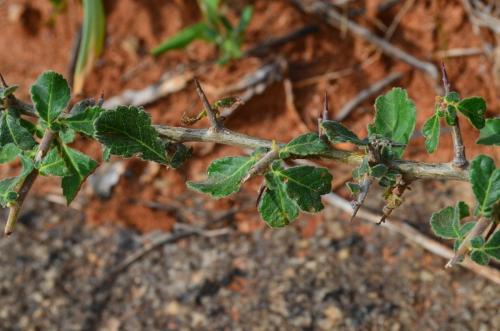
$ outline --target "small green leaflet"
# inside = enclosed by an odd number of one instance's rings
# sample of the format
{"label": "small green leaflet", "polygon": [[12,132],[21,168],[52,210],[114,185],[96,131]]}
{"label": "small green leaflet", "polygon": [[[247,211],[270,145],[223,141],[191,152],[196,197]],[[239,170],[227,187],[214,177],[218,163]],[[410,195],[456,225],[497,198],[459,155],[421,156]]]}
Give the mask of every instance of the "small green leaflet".
{"label": "small green leaflet", "polygon": [[258,160],[260,156],[260,153],[256,153],[249,157],[227,157],[216,160],[211,163],[208,169],[208,178],[201,182],[197,182],[187,181],[187,187],[196,191],[207,194],[215,198],[222,198],[238,191],[241,185],[242,180],[251,168]]}
{"label": "small green leaflet", "polygon": [[283,170],[280,162],[275,161],[272,166],[271,170],[265,176],[266,184],[267,188],[264,192],[258,206],[258,210],[262,218],[270,227],[275,228],[283,227],[289,224],[297,218],[299,213],[299,210],[295,202],[290,198],[286,192],[286,184],[282,182],[279,176],[279,172]]}
{"label": "small green leaflet", "polygon": [[376,178],[381,178],[387,174],[389,170],[389,169],[386,165],[382,164],[378,164],[370,168],[370,172],[369,170],[370,175]]}
{"label": "small green leaflet", "polygon": [[293,155],[301,156],[316,155],[320,154],[330,149],[316,133],[306,133],[294,139],[285,146],[279,150],[279,157],[284,159],[292,156]]}
{"label": "small green leaflet", "polygon": [[431,222],[431,227],[434,233],[438,236],[445,239],[462,239],[464,236],[462,232],[460,222],[462,218],[469,216],[469,208],[463,201],[459,201],[454,207],[447,207],[439,211],[432,214],[430,224]]}
{"label": "small green leaflet", "polygon": [[0,147],[0,164],[2,164],[10,162],[14,160],[21,152],[21,151],[14,143],[10,143]]}
{"label": "small green leaflet", "polygon": [[321,211],[324,207],[321,201],[321,195],[330,193],[331,187],[332,176],[326,168],[315,167],[311,166],[299,166],[281,170],[273,170],[274,174],[280,177],[286,184],[286,192],[289,197],[296,202],[300,209],[305,212],[314,213]]}
{"label": "small green leaflet", "polygon": [[457,108],[463,115],[467,117],[473,126],[477,129],[482,129],[485,125],[486,102],[483,98],[479,97],[471,97],[462,100],[458,103]]}
{"label": "small green leaflet", "polygon": [[169,154],[173,156],[169,159],[169,163],[170,167],[176,169],[182,166],[184,163],[186,161],[191,157],[192,153],[192,148],[188,148],[186,145],[182,144],[178,143],[180,144],[169,144],[168,148]]}
{"label": "small green leaflet", "polygon": [[457,117],[456,113],[457,111],[454,105],[448,105],[446,108],[445,115],[444,113],[446,122],[449,126],[453,126],[455,125],[457,121]]}
{"label": "small green leaflet", "polygon": [[211,28],[204,22],[200,22],[185,28],[166,40],[161,44],[151,50],[152,55],[157,56],[168,51],[175,49],[180,49],[185,47],[195,40],[198,39],[207,39],[207,31]]}
{"label": "small green leaflet", "polygon": [[0,148],[10,143],[14,143],[17,147],[23,150],[29,150],[33,148],[36,143],[31,134],[28,130],[21,125],[20,119],[14,111],[10,110],[1,112],[0,119]]}
{"label": "small green leaflet", "polygon": [[500,118],[493,119],[488,119],[486,120],[484,128],[481,129],[479,139],[475,142],[478,144],[489,145],[493,145],[500,146]]}
{"label": "small green leaflet", "polygon": [[149,160],[164,164],[168,163],[164,142],[158,136],[158,134],[151,124],[151,118],[142,108],[134,107],[119,106],[115,111],[103,111],[95,122],[95,136],[101,143],[110,149],[111,154],[119,155],[125,157],[130,157],[136,154],[144,160]]}
{"label": "small green leaflet", "polygon": [[59,74],[52,71],[47,71],[40,75],[35,83],[31,88],[31,96],[35,109],[41,118],[51,127],[55,121],[59,116],[67,107],[71,97],[70,88],[67,81]]}
{"label": "small green leaflet", "polygon": [[500,260],[500,231],[496,231],[484,246],[484,251],[489,255],[494,258],[498,260]]}
{"label": "small green leaflet", "polygon": [[99,117],[100,113],[104,111],[101,107],[96,106],[94,107],[89,107],[82,111],[80,111],[73,115],[71,115],[63,121],[67,126],[77,132],[82,133],[88,136],[94,136],[95,130],[94,123],[98,117]]}
{"label": "small green leaflet", "polygon": [[21,154],[20,156],[22,165],[22,170],[20,174],[16,177],[7,178],[0,180],[0,205],[3,207],[7,207],[17,199],[18,197],[17,191],[18,187],[32,171],[34,167],[33,163],[31,159]]}
{"label": "small green leaflet", "polygon": [[479,215],[489,218],[491,217],[494,205],[500,201],[500,169],[496,168],[493,160],[489,156],[479,155],[471,162],[470,171],[470,179],[473,191],[479,204],[478,211]]}
{"label": "small green leaflet", "polygon": [[5,88],[0,88],[0,100],[4,99],[13,94],[18,88],[18,86],[16,85],[12,85]]}
{"label": "small green leaflet", "polygon": [[440,129],[440,120],[439,115],[435,114],[425,122],[422,129],[422,133],[425,138],[425,147],[428,153],[433,153],[436,149],[438,145],[439,141]]}
{"label": "small green leaflet", "polygon": [[473,238],[472,238],[470,242],[472,248],[477,249],[481,249],[484,244],[485,243],[483,238],[481,236],[477,236]]}
{"label": "small green leaflet", "polygon": [[482,250],[477,250],[473,249],[470,255],[470,257],[472,260],[478,264],[482,265],[486,265],[489,263],[490,259],[488,255]]}
{"label": "small green leaflet", "polygon": [[63,177],[71,174],[66,166],[64,159],[61,157],[56,148],[52,148],[47,154],[40,164],[38,168],[40,174],[44,176],[54,176]]}
{"label": "small green leaflet", "polygon": [[63,129],[58,132],[60,138],[63,143],[68,144],[73,143],[76,138],[76,131],[68,127],[64,127]]}
{"label": "small green leaflet", "polygon": [[460,97],[459,93],[455,92],[456,91],[452,91],[448,93],[444,98],[447,103],[458,103],[460,101]]}
{"label": "small green leaflet", "polygon": [[[416,120],[416,109],[413,101],[409,98],[407,92],[403,89],[399,88],[395,88],[384,95],[378,97],[375,103],[376,113],[374,122],[368,126],[369,135],[379,134],[389,139],[394,142],[402,144],[407,144],[414,131]],[[404,148],[393,148],[394,152],[399,159],[404,152]]]}
{"label": "small green leaflet", "polygon": [[58,144],[59,152],[63,159],[70,174],[62,178],[62,183],[63,193],[66,198],[68,204],[70,204],[76,196],[81,186],[88,176],[94,171],[98,164],[86,155],[63,144]]}
{"label": "small green leaflet", "polygon": [[354,144],[364,146],[362,145],[367,145],[367,141],[359,139],[356,134],[351,131],[338,122],[336,121],[331,121],[322,121],[321,125],[327,136],[330,142],[334,144],[345,142],[353,143]]}

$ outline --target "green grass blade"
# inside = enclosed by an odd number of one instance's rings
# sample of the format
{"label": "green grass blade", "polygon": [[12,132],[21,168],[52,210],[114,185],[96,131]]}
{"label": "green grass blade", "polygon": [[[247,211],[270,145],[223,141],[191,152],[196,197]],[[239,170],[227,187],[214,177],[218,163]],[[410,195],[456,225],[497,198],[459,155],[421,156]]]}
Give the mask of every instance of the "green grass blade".
{"label": "green grass blade", "polygon": [[83,0],[84,10],[83,8],[84,15],[82,33],[82,37],[78,55],[77,64],[75,70],[73,87],[75,94],[79,94],[82,91],[85,78],[92,68],[95,62],[102,52],[103,51],[106,31],[106,21],[103,4],[101,0]]}

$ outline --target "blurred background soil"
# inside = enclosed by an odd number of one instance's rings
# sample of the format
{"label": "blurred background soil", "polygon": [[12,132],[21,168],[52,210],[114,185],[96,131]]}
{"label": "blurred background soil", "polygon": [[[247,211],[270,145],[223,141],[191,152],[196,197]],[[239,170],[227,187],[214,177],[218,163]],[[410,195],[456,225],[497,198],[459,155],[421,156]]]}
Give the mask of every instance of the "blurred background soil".
{"label": "blurred background soil", "polygon": [[[214,201],[186,190],[185,181],[202,179],[209,162],[219,157],[244,153],[235,147],[193,144],[194,157],[179,170],[170,170],[135,159],[123,161],[112,159],[112,171],[121,176],[109,197],[100,197],[88,183],[71,207],[64,206],[58,181],[44,178],[36,183],[17,231],[12,237],[0,239],[0,329],[5,330],[317,330],[500,330],[499,287],[460,267],[445,271],[445,261],[408,242],[403,237],[359,220],[348,224],[349,215],[329,207],[322,215],[303,215],[288,229],[271,230],[261,221],[254,207],[259,180],[253,180],[231,198]],[[228,1],[234,18],[246,3],[254,3],[255,14],[246,35],[245,49],[312,23],[320,30],[267,52],[264,56],[243,58],[224,67],[213,65],[198,76],[212,100],[220,96],[215,92],[231,85],[279,56],[289,63],[285,76],[293,83],[294,108],[288,105],[283,81],[275,82],[249,101],[226,121],[230,129],[259,137],[287,141],[304,132],[316,130],[316,119],[322,108],[323,95],[327,92],[332,117],[362,90],[397,70],[404,75],[392,85],[405,87],[417,105],[417,129],[433,112],[438,82],[413,67],[382,54],[368,42],[328,26],[319,19],[301,13],[287,1]],[[141,89],[158,81],[164,74],[216,58],[214,47],[197,41],[182,51],[175,51],[151,60],[148,49],[201,17],[195,0],[123,0],[106,2],[107,36],[105,51],[87,81],[82,98],[103,95],[106,99],[130,89]],[[400,21],[390,42],[416,57],[439,64],[441,51],[460,48],[488,49],[482,54],[445,59],[452,87],[464,96],[481,95],[488,101],[488,116],[500,115],[500,57],[494,34],[486,29],[474,29],[460,0],[400,1],[382,13],[372,10],[385,1],[349,1],[347,9],[368,8],[356,21],[381,36],[404,6],[411,6]],[[51,7],[48,1],[0,0],[0,71],[9,83],[20,85],[18,96],[28,102],[28,88],[41,72],[50,69],[67,74],[74,40],[81,21],[81,7],[74,0],[50,25]],[[417,182],[396,215],[429,236],[428,221],[430,214],[460,198],[472,202],[470,190],[464,183]],[[184,89],[145,106],[156,124],[179,125],[184,113],[195,114],[201,107],[191,82]],[[121,271],[116,269],[128,256],[156,238],[213,222],[222,223],[219,228],[188,235],[161,246]],[[427,155],[421,136],[413,139],[404,157],[422,161],[447,162],[453,157],[450,135],[443,131],[438,153]],[[373,97],[354,110],[344,123],[363,137],[373,114]],[[462,125],[468,157],[487,152],[500,161],[499,150],[473,145],[479,134],[464,121]],[[351,169],[343,164],[330,163],[337,193],[348,198],[343,186]],[[82,138],[74,146],[100,160],[100,146]],[[328,73],[353,68],[341,78],[328,79]],[[374,211],[382,206],[373,193],[368,204]],[[16,167],[1,166],[1,177],[14,173]]]}

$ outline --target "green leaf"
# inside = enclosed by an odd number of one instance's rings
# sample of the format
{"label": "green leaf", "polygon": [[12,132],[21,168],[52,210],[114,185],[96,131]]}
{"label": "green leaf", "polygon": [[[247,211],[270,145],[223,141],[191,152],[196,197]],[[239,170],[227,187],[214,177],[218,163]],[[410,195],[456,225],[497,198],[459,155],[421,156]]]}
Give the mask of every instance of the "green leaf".
{"label": "green leaf", "polygon": [[14,160],[21,152],[21,151],[15,144],[11,143],[1,146],[0,149],[0,164],[2,164],[10,162]]}
{"label": "green leaf", "polygon": [[18,86],[16,85],[12,85],[5,88],[0,88],[0,100],[4,99],[13,94],[18,88]]}
{"label": "green leaf", "polygon": [[17,190],[20,185],[31,172],[34,167],[32,160],[25,156],[21,154],[20,157],[22,166],[22,170],[20,174],[16,177],[7,178],[0,180],[0,205],[3,207],[7,207],[17,199],[18,195]]}
{"label": "green leaf", "polygon": [[[395,88],[384,95],[378,97],[375,103],[376,113],[374,123],[368,126],[369,135],[379,134],[389,139],[394,142],[406,145],[413,133],[416,121],[416,111],[414,103],[408,96],[407,92],[400,88]],[[397,157],[401,157],[405,148],[393,148]]]}
{"label": "green leaf", "polygon": [[187,187],[196,191],[207,194],[215,198],[219,198],[227,196],[238,191],[240,188],[242,180],[251,168],[257,161],[259,157],[259,153],[256,153],[249,157],[227,157],[213,161],[208,168],[208,178],[201,182],[197,182],[187,181]]}
{"label": "green leaf", "polygon": [[471,162],[470,171],[470,178],[472,185],[473,191],[479,204],[478,213],[483,216],[489,218],[491,217],[494,205],[500,200],[500,169],[496,168],[493,160],[489,156],[479,155]]}
{"label": "green leaf", "polygon": [[82,111],[70,116],[70,117],[64,119],[63,123],[69,127],[77,132],[82,133],[88,136],[94,136],[95,131],[94,124],[99,115],[105,110],[100,107],[95,106],[93,107],[89,107]]}
{"label": "green leaf", "polygon": [[282,170],[274,170],[272,171],[286,183],[286,192],[289,197],[294,200],[302,211],[313,213],[321,211],[324,207],[321,201],[321,195],[330,193],[331,187],[332,176],[326,168],[315,167],[311,166],[300,166]]}
{"label": "green leaf", "polygon": [[151,50],[152,55],[157,56],[168,51],[175,49],[179,49],[184,48],[192,42],[197,39],[206,39],[206,32],[209,27],[206,23],[200,22],[183,29],[171,37],[166,40],[158,46]]}
{"label": "green leaf", "polygon": [[35,83],[31,88],[31,96],[35,109],[41,118],[48,124],[50,129],[55,121],[66,108],[70,100],[71,96],[69,85],[62,75],[52,71],[47,71],[40,75]]}
{"label": "green leaf", "polygon": [[76,131],[72,129],[67,127],[58,132],[61,139],[63,143],[68,144],[73,143],[76,137]]}
{"label": "green leaf", "polygon": [[[169,159],[169,164],[172,168],[176,169],[183,165],[191,156],[192,154],[192,148],[189,148],[183,144],[174,144],[173,149],[170,154],[173,156]],[[169,152],[171,147],[169,145]]]}
{"label": "green leaf", "polygon": [[18,197],[18,193],[16,191],[16,187],[20,180],[18,177],[10,177],[12,178],[7,178],[0,180],[0,204],[3,208],[7,207],[11,204],[16,201]]}
{"label": "green leaf", "polygon": [[109,148],[105,146],[104,146],[102,150],[102,157],[103,161],[108,162],[109,162],[111,156],[111,152]]}
{"label": "green leaf", "polygon": [[95,122],[95,135],[98,140],[110,149],[111,154],[119,155],[125,157],[130,157],[136,154],[144,160],[149,160],[164,164],[168,163],[164,142],[159,138],[158,134],[152,125],[150,116],[141,108],[131,106],[131,107],[120,106],[114,111],[103,111]]}
{"label": "green leaf", "polygon": [[489,257],[484,251],[480,250],[472,250],[470,256],[473,261],[481,265],[486,265],[489,263],[490,259]]}
{"label": "green leaf", "polygon": [[31,134],[28,130],[21,125],[20,119],[14,111],[9,110],[7,111],[3,111],[0,116],[0,147],[4,146],[10,143],[14,143],[17,147],[23,150],[29,150],[33,148],[36,143]]}
{"label": "green leaf", "polygon": [[460,223],[461,219],[469,215],[469,211],[468,207],[464,202],[460,201],[453,207],[446,207],[439,211],[432,214],[430,223],[433,231],[436,235],[445,239],[462,239],[461,227]]}
{"label": "green leaf", "polygon": [[480,97],[472,97],[461,100],[458,104],[457,107],[460,112],[467,117],[473,126],[478,129],[482,129],[485,125],[485,118],[484,118],[486,110],[486,103],[484,99]]}
{"label": "green leaf", "polygon": [[370,168],[370,175],[376,178],[380,178],[386,175],[389,170],[387,166],[383,164],[378,164]]}
{"label": "green leaf", "polygon": [[308,133],[300,136],[294,139],[285,146],[280,149],[279,156],[281,158],[287,158],[293,155],[302,156],[315,155],[320,154],[330,149],[316,133]]}
{"label": "green leaf", "polygon": [[83,17],[82,35],[74,76],[74,93],[79,94],[82,92],[85,79],[92,69],[93,66],[97,59],[103,51],[104,47],[106,32],[106,19],[102,0],[83,0]]}
{"label": "green leaf", "polygon": [[368,173],[370,170],[369,164],[368,161],[368,157],[364,157],[362,163],[352,171],[352,175],[353,179],[358,179],[362,178],[364,174]]}
{"label": "green leaf", "polygon": [[476,249],[480,249],[484,244],[485,243],[483,237],[479,236],[475,236],[477,237],[473,237],[470,242],[472,248]]}
{"label": "green leaf", "polygon": [[444,97],[446,102],[449,103],[456,103],[460,102],[460,97],[459,93],[455,92],[456,91],[451,91]]}
{"label": "green leaf", "polygon": [[340,143],[347,142],[362,146],[367,145],[367,141],[359,139],[356,134],[351,131],[338,122],[336,121],[322,121],[321,125],[331,143],[335,144]]}
{"label": "green leaf", "polygon": [[484,251],[489,255],[494,258],[498,260],[500,260],[500,231],[496,231],[484,246]]}
{"label": "green leaf", "polygon": [[457,117],[456,113],[457,111],[454,105],[448,105],[446,108],[445,114],[445,118],[446,122],[449,126],[453,126],[455,125],[457,121]]}
{"label": "green leaf", "polygon": [[359,184],[351,182],[347,182],[346,185],[351,194],[351,195],[356,196],[361,192],[361,186]]}
{"label": "green leaf", "polygon": [[81,186],[88,176],[94,171],[98,164],[88,156],[63,144],[58,145],[60,155],[61,155],[70,174],[62,178],[62,183],[63,193],[66,198],[68,205],[71,203],[76,196]]}
{"label": "green leaf", "polygon": [[493,119],[488,119],[486,120],[484,128],[481,129],[479,139],[475,142],[478,144],[489,145],[493,145],[500,146],[500,118]]}
{"label": "green leaf", "polygon": [[440,120],[439,115],[435,114],[425,122],[423,127],[422,132],[425,138],[425,146],[428,153],[433,153],[436,149],[438,145],[439,141],[440,129]]}
{"label": "green leaf", "polygon": [[460,238],[464,239],[469,232],[470,232],[477,222],[473,221],[469,222],[467,222],[462,225],[460,229]]}
{"label": "green leaf", "polygon": [[246,5],[248,6],[245,6],[241,14],[240,22],[239,23],[237,27],[234,31],[233,33],[237,39],[241,39],[239,41],[241,44],[241,40],[243,36],[243,35],[249,24],[253,15],[253,7],[250,5]]}
{"label": "green leaf", "polygon": [[[297,218],[299,213],[299,210],[296,204],[286,193],[286,185],[281,181],[279,176],[275,172],[271,171],[265,175],[267,189],[266,189],[258,205],[258,210],[262,218],[270,227],[275,228],[283,227],[289,224]],[[281,171],[283,170],[279,162],[275,162],[272,166],[272,169]]]}
{"label": "green leaf", "polygon": [[67,176],[71,174],[66,166],[65,160],[61,156],[58,152],[56,148],[52,148],[47,154],[40,164],[38,168],[40,174],[44,176],[55,176],[62,177]]}

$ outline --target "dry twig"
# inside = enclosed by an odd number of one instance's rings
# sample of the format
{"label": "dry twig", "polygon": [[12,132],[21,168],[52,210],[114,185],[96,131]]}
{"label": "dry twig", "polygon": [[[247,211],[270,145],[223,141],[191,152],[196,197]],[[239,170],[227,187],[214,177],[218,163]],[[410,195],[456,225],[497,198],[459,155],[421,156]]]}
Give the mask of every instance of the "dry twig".
{"label": "dry twig", "polygon": [[394,46],[386,40],[375,35],[369,30],[362,26],[350,20],[346,19],[343,15],[336,11],[333,6],[325,2],[317,0],[288,0],[294,5],[305,13],[317,15],[324,18],[329,25],[341,29],[344,25],[346,29],[355,35],[373,44],[383,51],[387,55],[405,62],[418,69],[423,71],[428,74],[431,78],[436,79],[438,78],[438,72],[435,66],[431,63],[420,60],[413,56]]}

